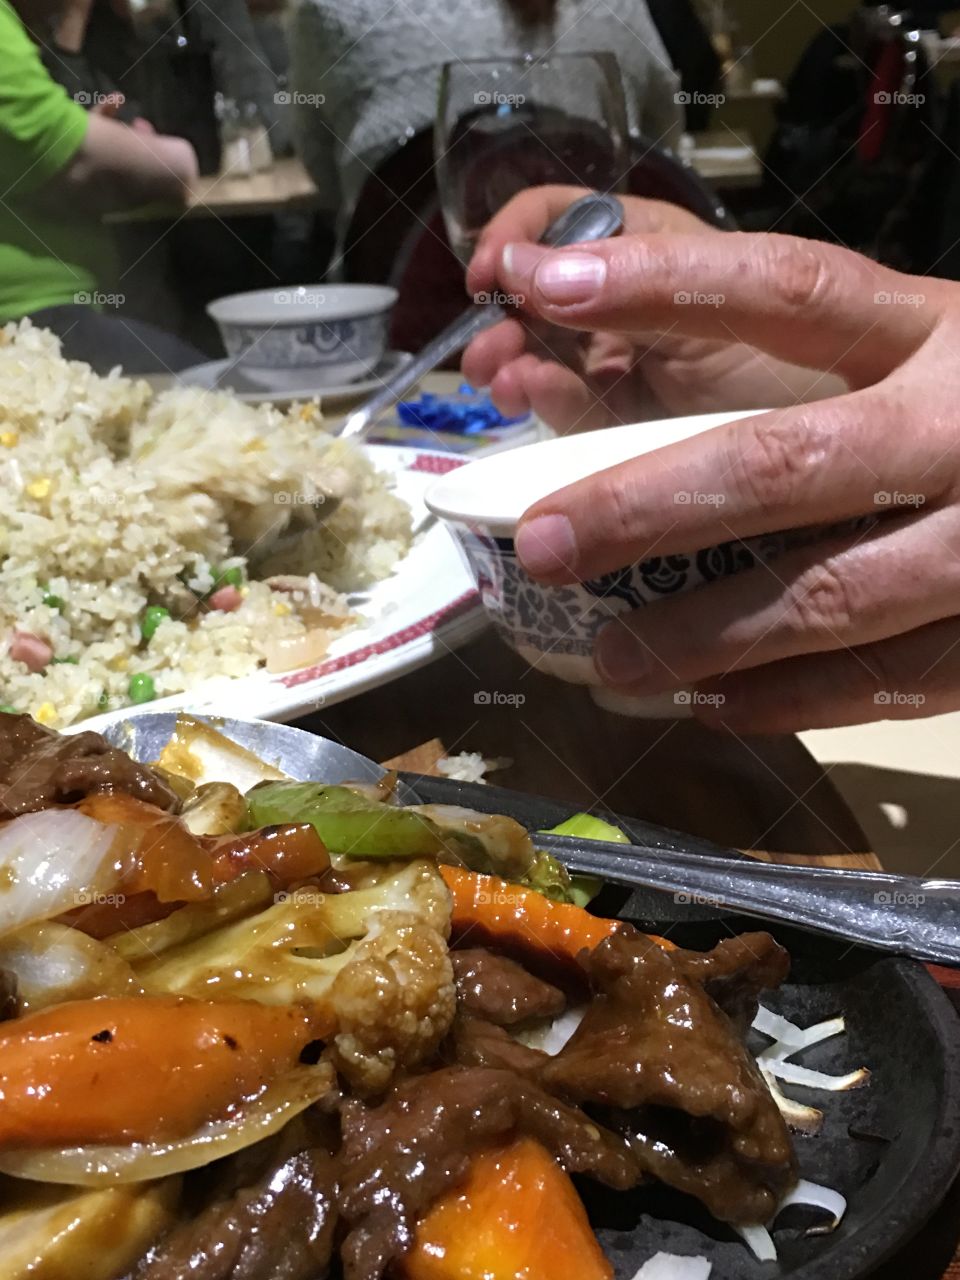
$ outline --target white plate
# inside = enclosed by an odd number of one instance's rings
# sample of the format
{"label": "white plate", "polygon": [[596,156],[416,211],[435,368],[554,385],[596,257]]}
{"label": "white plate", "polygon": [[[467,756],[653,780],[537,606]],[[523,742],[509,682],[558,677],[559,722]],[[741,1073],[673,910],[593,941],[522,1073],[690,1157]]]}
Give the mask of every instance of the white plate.
{"label": "white plate", "polygon": [[[351,604],[367,621],[335,641],[324,661],[311,667],[273,675],[263,670],[244,678],[207,681],[184,693],[143,704],[140,710],[162,711],[186,709],[209,714],[286,721],[336,703],[386,683],[467,643],[487,625],[472,578],[443,523],[430,521],[422,497],[434,478],[462,464],[462,459],[430,450],[372,445],[365,448],[378,469],[395,475],[396,493],[411,505],[415,527],[427,523],[391,577],[367,592],[350,597]],[[128,707],[76,722],[66,732],[98,729],[129,716]]]}
{"label": "white plate", "polygon": [[[309,400],[315,396],[324,399],[340,399],[367,396],[381,389],[383,382],[414,358],[409,352],[391,351],[386,353],[380,362],[368,376],[350,383],[331,385],[320,385],[291,392],[288,388],[267,389],[259,381],[255,383],[243,372],[242,367],[227,359],[209,362],[193,366],[177,374],[177,381],[182,385],[204,390],[220,390],[232,392],[241,401],[253,404],[269,402],[279,406]],[[258,370],[258,376],[264,376],[264,370]]]}

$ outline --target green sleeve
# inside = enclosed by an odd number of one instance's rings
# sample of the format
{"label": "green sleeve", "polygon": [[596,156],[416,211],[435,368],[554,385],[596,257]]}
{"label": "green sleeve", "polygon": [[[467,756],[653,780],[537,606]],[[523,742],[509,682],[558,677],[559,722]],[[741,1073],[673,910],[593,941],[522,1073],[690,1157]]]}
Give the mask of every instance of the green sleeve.
{"label": "green sleeve", "polygon": [[80,147],[86,135],[89,120],[82,106],[72,100],[64,89],[53,81],[42,64],[38,50],[8,0],[0,0],[0,172],[4,175],[5,195],[17,198],[37,190],[65,167]]}

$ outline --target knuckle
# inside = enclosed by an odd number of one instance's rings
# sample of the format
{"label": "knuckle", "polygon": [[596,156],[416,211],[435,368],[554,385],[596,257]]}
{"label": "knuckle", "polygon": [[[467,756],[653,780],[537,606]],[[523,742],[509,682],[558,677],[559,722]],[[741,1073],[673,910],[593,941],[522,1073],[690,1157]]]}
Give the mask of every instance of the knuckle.
{"label": "knuckle", "polygon": [[847,572],[834,560],[825,560],[802,573],[791,587],[786,619],[791,629],[810,635],[841,638],[850,633],[859,614],[853,585]]}
{"label": "knuckle", "polygon": [[736,450],[730,464],[734,481],[752,505],[762,511],[778,511],[795,503],[815,468],[823,466],[832,441],[813,417],[807,415],[791,416],[770,414],[747,423],[735,434],[731,443]]}
{"label": "knuckle", "polygon": [[807,308],[819,301],[828,283],[828,273],[823,250],[799,240],[773,237],[771,247],[771,257],[765,284],[772,292],[774,300],[789,308]]}
{"label": "knuckle", "polygon": [[632,538],[638,530],[639,518],[635,487],[629,474],[622,468],[615,468],[602,479],[591,499],[591,509],[599,518],[598,522],[604,534],[604,541],[616,542]]}

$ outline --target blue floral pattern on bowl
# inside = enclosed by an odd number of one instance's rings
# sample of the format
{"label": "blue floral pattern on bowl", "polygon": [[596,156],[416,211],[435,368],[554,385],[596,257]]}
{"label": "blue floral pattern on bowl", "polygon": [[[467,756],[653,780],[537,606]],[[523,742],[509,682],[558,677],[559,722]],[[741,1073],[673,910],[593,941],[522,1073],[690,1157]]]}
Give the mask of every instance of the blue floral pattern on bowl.
{"label": "blue floral pattern on bowl", "polygon": [[798,530],[728,542],[686,555],[658,557],[611,572],[595,580],[561,587],[543,586],[528,576],[518,561],[512,538],[495,537],[479,528],[450,522],[475,578],[481,599],[495,626],[507,643],[543,670],[583,683],[597,683],[592,657],[596,633],[608,619],[653,603],[659,598],[686,591],[769,562],[784,551],[839,532],[851,533],[873,522],[872,517],[827,528]]}
{"label": "blue floral pattern on bowl", "polygon": [[281,369],[325,368],[354,363],[372,365],[380,358],[386,346],[388,313],[339,320],[317,321],[293,325],[251,326],[221,322],[221,333],[230,358],[242,357],[242,363],[262,368]]}

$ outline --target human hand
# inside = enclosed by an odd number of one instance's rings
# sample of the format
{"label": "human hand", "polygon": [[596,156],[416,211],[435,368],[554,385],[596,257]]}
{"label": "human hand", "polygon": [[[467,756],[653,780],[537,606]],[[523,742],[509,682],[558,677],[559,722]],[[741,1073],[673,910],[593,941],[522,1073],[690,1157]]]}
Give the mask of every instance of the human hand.
{"label": "human hand", "polygon": [[185,139],[178,136],[157,134],[152,128],[148,130],[136,130],[169,170],[171,175],[179,181],[183,189],[184,195],[188,194],[190,186],[199,178],[199,171],[197,155],[191,143]]}
{"label": "human hand", "polygon": [[[673,415],[721,409],[762,408],[830,395],[843,388],[835,376],[799,368],[788,360],[776,360],[727,334],[706,338],[689,336],[672,325],[666,330],[565,332],[541,321],[527,307],[524,319],[512,318],[475,339],[464,355],[463,372],[474,385],[490,386],[492,397],[503,412],[513,415],[532,411],[558,430],[566,432]],[[536,243],[545,228],[584,191],[574,186],[545,186],[522,193],[504,207],[485,229],[468,270],[469,291],[522,295],[521,283],[544,250]],[[726,235],[676,204],[624,196],[625,234],[697,234],[713,238]],[[512,245],[510,269],[504,267],[503,254]]]}
{"label": "human hand", "polygon": [[[693,340],[730,340],[814,367],[835,368],[852,390],[826,401],[747,418],[594,475],[541,500],[525,514],[516,538],[518,556],[532,576],[555,585],[594,577],[650,557],[687,553],[728,540],[873,516],[877,523],[861,532],[837,532],[761,566],[613,620],[599,634],[595,657],[605,683],[640,696],[694,684],[693,710],[704,720],[739,730],[781,732],[892,717],[906,718],[960,708],[960,438],[956,423],[960,392],[960,285],[905,276],[837,247],[780,236],[728,234],[721,236],[630,236],[575,250],[552,250],[518,283],[536,314],[559,326],[621,334],[668,327]],[[676,304],[678,291],[722,297],[717,305]],[[677,504],[679,493],[703,495],[703,500]]]}

